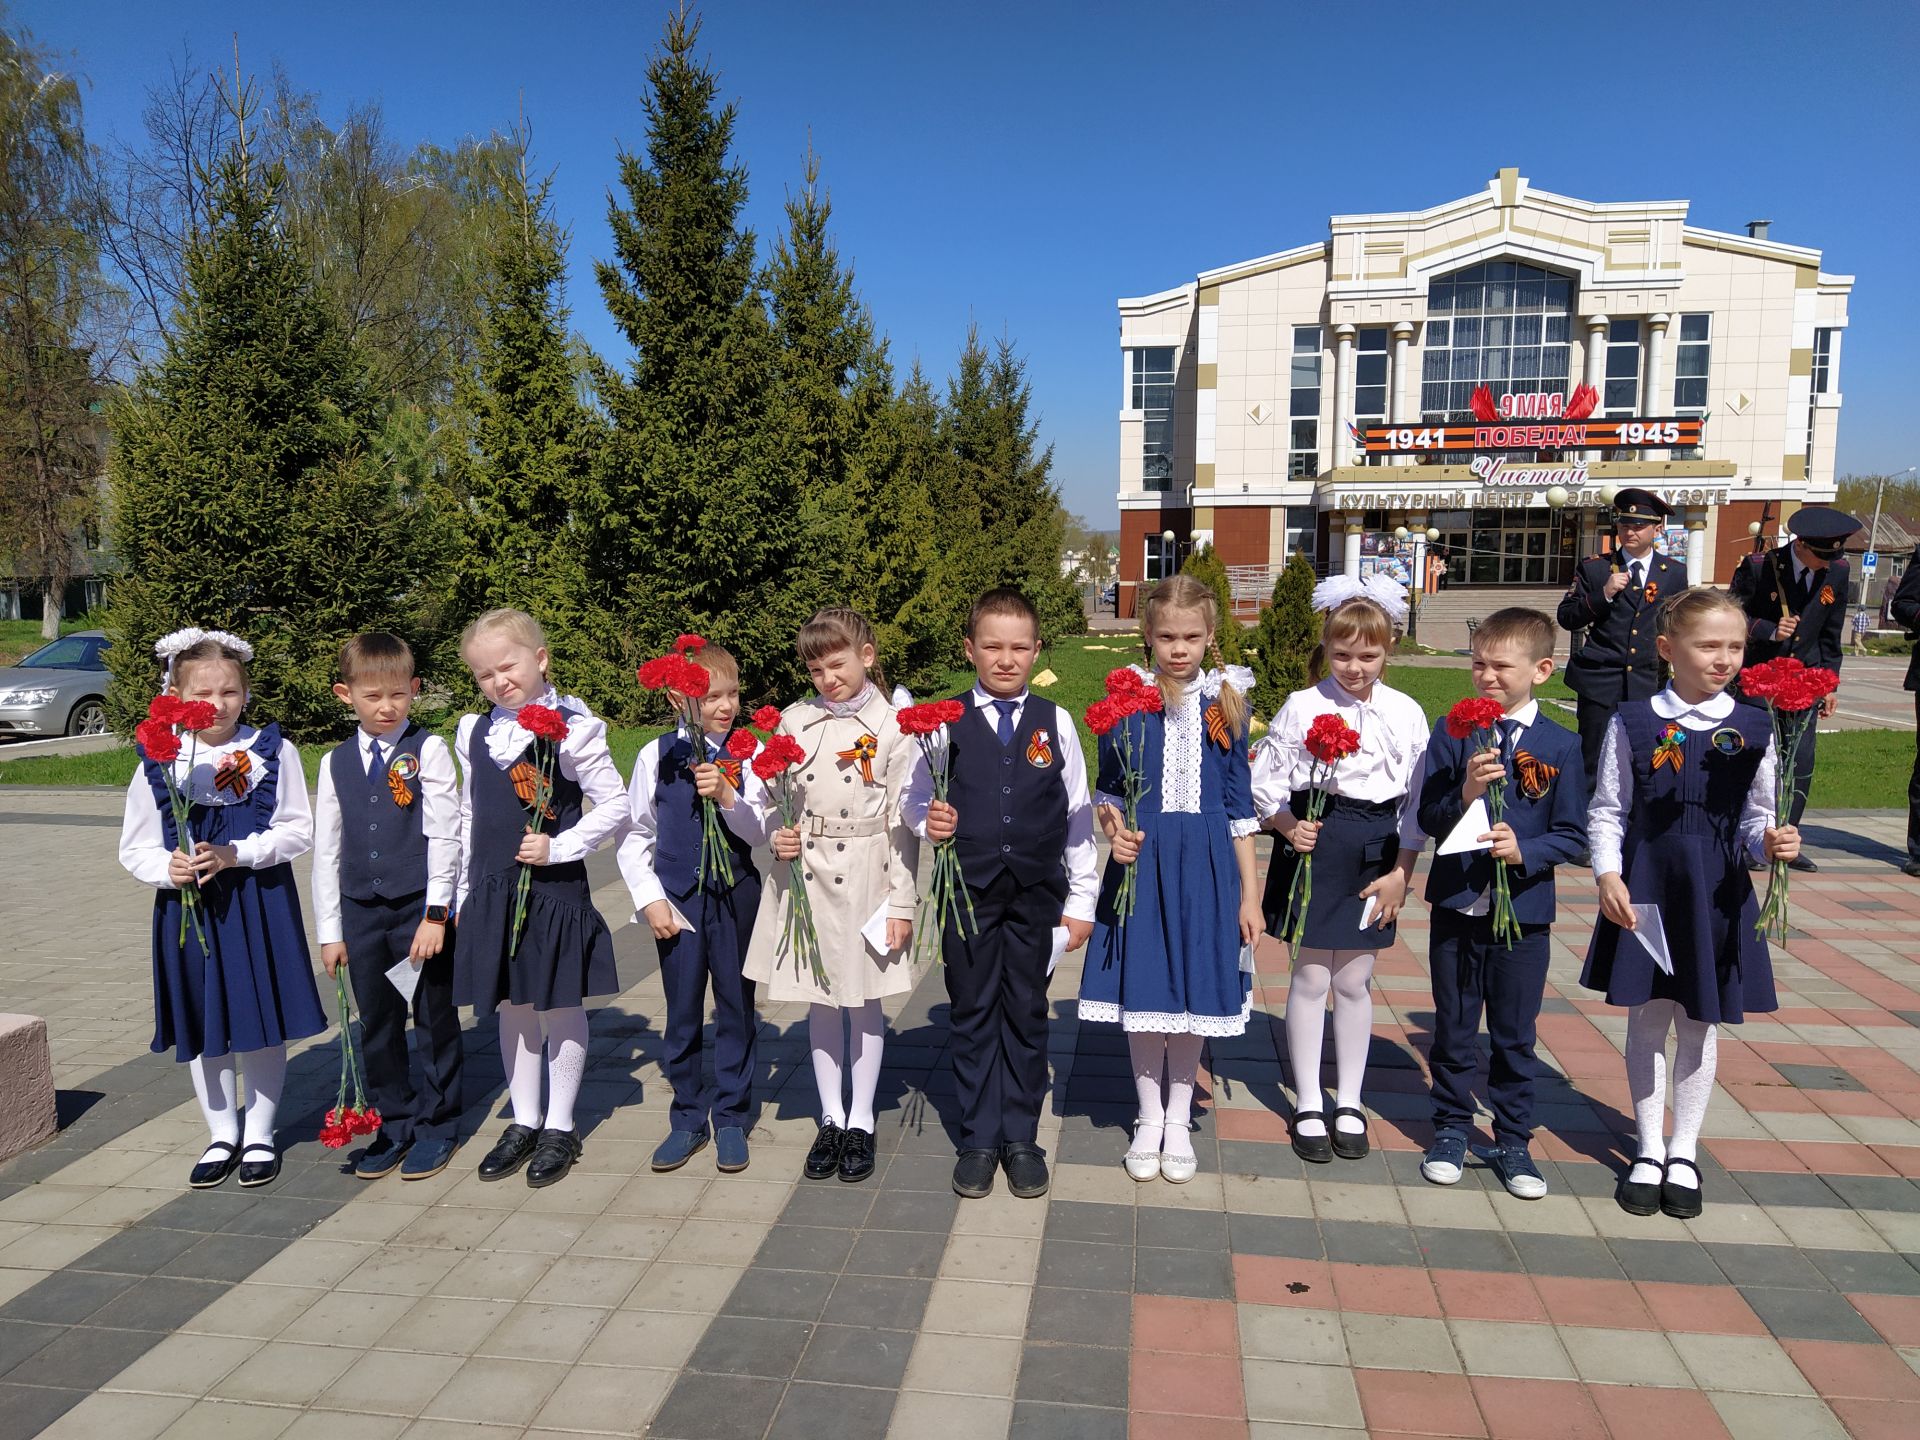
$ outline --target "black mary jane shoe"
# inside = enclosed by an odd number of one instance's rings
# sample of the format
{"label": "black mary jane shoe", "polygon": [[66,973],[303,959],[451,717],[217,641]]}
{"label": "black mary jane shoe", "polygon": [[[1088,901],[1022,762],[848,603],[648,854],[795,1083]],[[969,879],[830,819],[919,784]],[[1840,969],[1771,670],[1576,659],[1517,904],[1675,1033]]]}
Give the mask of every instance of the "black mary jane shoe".
{"label": "black mary jane shoe", "polygon": [[486,1182],[502,1180],[518,1172],[532,1156],[542,1133],[532,1127],[513,1123],[508,1126],[497,1143],[480,1162],[477,1173],[480,1180]]}
{"label": "black mary jane shoe", "polygon": [[[1343,1159],[1355,1160],[1364,1158],[1370,1153],[1370,1143],[1365,1129],[1367,1121],[1364,1112],[1354,1107],[1338,1107],[1331,1113],[1334,1123],[1330,1125],[1330,1143],[1333,1153]],[[1352,1117],[1360,1122],[1362,1129],[1358,1132],[1342,1131],[1336,1122],[1343,1116]]]}
{"label": "black mary jane shoe", "polygon": [[839,1177],[843,1182],[858,1183],[870,1177],[875,1169],[875,1137],[871,1132],[850,1127],[843,1132],[839,1163]]}
{"label": "black mary jane shoe", "polygon": [[581,1156],[584,1147],[575,1132],[542,1129],[527,1168],[527,1182],[532,1189],[549,1186],[563,1179]]}
{"label": "black mary jane shoe", "polygon": [[221,1150],[225,1153],[217,1158],[204,1158],[191,1169],[189,1180],[190,1188],[207,1189],[219,1187],[237,1167],[240,1150],[234,1142],[214,1141],[209,1144],[207,1151]]}
{"label": "black mary jane shoe", "polygon": [[970,1199],[984,1198],[992,1192],[999,1164],[999,1151],[992,1149],[970,1149],[959,1152],[953,1172],[952,1187],[959,1196]]}
{"label": "black mary jane shoe", "polygon": [[1693,1161],[1679,1157],[1670,1157],[1666,1162],[1664,1174],[1670,1174],[1673,1166],[1683,1165],[1693,1172],[1696,1184],[1690,1187],[1677,1184],[1664,1177],[1659,1189],[1659,1209],[1668,1216],[1680,1219],[1691,1219],[1699,1216],[1703,1212],[1704,1200],[1700,1171]]}
{"label": "black mary jane shoe", "polygon": [[1302,1135],[1299,1128],[1302,1122],[1319,1121],[1323,1126],[1327,1125],[1327,1115],[1321,1110],[1294,1111],[1289,1128],[1291,1148],[1301,1159],[1310,1163],[1321,1164],[1331,1163],[1335,1154],[1332,1141],[1327,1135],[1311,1136]]}
{"label": "black mary jane shoe", "polygon": [[1010,1142],[1000,1152],[1001,1163],[1007,1175],[1009,1190],[1016,1198],[1027,1199],[1038,1198],[1046,1193],[1051,1183],[1043,1149],[1032,1142]]}
{"label": "black mary jane shoe", "polygon": [[1650,1165],[1661,1170],[1664,1178],[1664,1164],[1648,1156],[1638,1156],[1633,1162],[1620,1184],[1617,1199],[1622,1209],[1636,1216],[1650,1216],[1660,1211],[1663,1182],[1635,1182],[1631,1180],[1632,1169],[1642,1165]]}
{"label": "black mary jane shoe", "polygon": [[1813,860],[1803,854],[1789,861],[1787,866],[1794,871],[1804,873],[1817,873],[1819,867]]}
{"label": "black mary jane shoe", "polygon": [[[240,1187],[251,1188],[267,1185],[279,1176],[281,1169],[281,1156],[273,1145],[262,1143],[250,1143],[243,1148],[236,1174],[237,1182]],[[264,1160],[250,1160],[245,1157],[255,1153],[265,1153],[268,1158]]]}
{"label": "black mary jane shoe", "polygon": [[845,1131],[832,1121],[824,1121],[820,1126],[816,1138],[805,1159],[804,1174],[806,1178],[815,1180],[831,1178],[839,1172],[842,1143]]}

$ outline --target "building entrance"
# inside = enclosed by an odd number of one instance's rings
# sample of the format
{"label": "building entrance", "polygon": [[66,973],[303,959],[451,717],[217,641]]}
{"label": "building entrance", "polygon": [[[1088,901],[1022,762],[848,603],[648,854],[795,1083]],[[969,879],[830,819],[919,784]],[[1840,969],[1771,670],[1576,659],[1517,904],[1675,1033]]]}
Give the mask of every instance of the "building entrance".
{"label": "building entrance", "polygon": [[1572,582],[1582,511],[1542,507],[1529,509],[1480,509],[1433,512],[1429,524],[1442,533],[1434,544],[1446,561],[1448,582],[1457,585],[1566,585]]}

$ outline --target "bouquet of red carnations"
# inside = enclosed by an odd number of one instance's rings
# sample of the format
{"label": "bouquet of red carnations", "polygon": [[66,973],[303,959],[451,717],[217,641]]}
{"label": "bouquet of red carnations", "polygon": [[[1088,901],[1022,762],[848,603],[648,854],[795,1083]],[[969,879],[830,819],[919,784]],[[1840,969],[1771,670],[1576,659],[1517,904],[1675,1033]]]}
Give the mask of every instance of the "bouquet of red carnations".
{"label": "bouquet of red carnations", "polygon": [[[1339,760],[1358,752],[1361,735],[1336,713],[1328,712],[1317,717],[1310,725],[1303,743],[1310,757],[1308,811],[1304,821],[1317,823],[1324,813],[1330,794],[1324,787]],[[1289,888],[1283,934],[1291,950],[1297,954],[1304,932],[1307,914],[1311,902],[1313,853],[1309,851],[1301,855]]]}
{"label": "bouquet of red carnations", "polygon": [[[515,721],[533,737],[531,748],[532,760],[518,760],[508,771],[517,796],[529,811],[528,833],[539,834],[545,821],[556,816],[552,805],[559,748],[568,733],[568,720],[559,710],[530,702],[520,708]],[[517,883],[508,950],[510,956],[515,953],[524,926],[531,879],[531,867],[522,862]]]}
{"label": "bouquet of red carnations", "polygon": [[[196,751],[199,732],[218,724],[218,711],[206,701],[185,701],[164,692],[151,700],[147,718],[135,727],[135,737],[139,752],[159,769],[165,785],[176,832],[176,848],[191,857],[195,844],[191,829],[191,798],[176,778],[172,764],[180,755],[183,734],[193,735]],[[196,879],[181,887],[182,905],[178,942],[184,948],[189,922],[202,951],[207,954],[207,944],[199,913],[202,896]]]}
{"label": "bouquet of red carnations", "polygon": [[[1104,737],[1116,732],[1125,827],[1130,831],[1138,830],[1138,804],[1151,787],[1142,768],[1145,739],[1144,730],[1137,732],[1131,721],[1132,715],[1163,712],[1163,698],[1157,683],[1129,665],[1110,672],[1105,681],[1106,696],[1088,706],[1084,720],[1095,736]],[[1123,929],[1136,904],[1138,863],[1126,867],[1113,904],[1118,925]]]}
{"label": "bouquet of red carnations", "polygon": [[[340,1021],[341,1075],[334,1108],[327,1112],[319,1138],[327,1148],[342,1148],[358,1136],[378,1133],[382,1122],[379,1112],[367,1104],[361,1077],[357,1047],[352,1037],[351,1014],[347,988],[347,970],[344,965],[336,972],[338,1006]],[[351,1107],[346,1103],[350,1083],[353,1100]]]}
{"label": "bouquet of red carnations", "polygon": [[[703,636],[682,633],[676,640],[671,654],[646,662],[637,672],[638,681],[646,689],[666,692],[675,710],[677,725],[690,747],[689,765],[700,764],[706,757],[704,730],[700,714],[700,700],[707,695],[712,680],[708,671],[688,656],[707,646]],[[707,873],[717,873],[729,888],[735,883],[730,854],[714,800],[702,797],[702,849],[696,884],[703,889]]]}
{"label": "bouquet of red carnations", "polygon": [[[1484,697],[1473,697],[1456,702],[1446,717],[1447,732],[1455,739],[1475,739],[1476,752],[1498,751],[1501,745],[1498,728],[1507,711],[1498,701]],[[1512,902],[1507,861],[1495,861],[1492,910],[1493,935],[1510,949],[1521,936]],[[1488,797],[1491,822],[1496,825],[1503,822],[1507,782],[1504,778],[1489,785]]]}
{"label": "bouquet of red carnations", "polygon": [[[731,757],[750,762],[754,775],[774,793],[783,827],[797,828],[800,818],[789,771],[807,758],[804,748],[793,736],[777,732],[782,713],[770,704],[756,711],[750,725],[767,736],[762,746],[746,729],[735,734],[728,743]],[[805,880],[804,860],[796,857],[789,862],[789,900],[779,948],[794,955],[796,975],[804,962],[823,991],[831,988],[822,957]]]}
{"label": "bouquet of red carnations", "polygon": [[[1775,826],[1790,824],[1793,805],[1804,783],[1797,766],[1798,746],[1810,727],[1816,724],[1821,702],[1836,690],[1840,679],[1834,670],[1807,666],[1789,656],[1742,669],[1739,681],[1741,694],[1749,701],[1765,705],[1770,714],[1774,736],[1775,764]],[[1783,945],[1787,937],[1790,872],[1786,860],[1773,861],[1768,890],[1757,921],[1756,933]]]}
{"label": "bouquet of red carnations", "polygon": [[[977,919],[957,853],[954,837],[935,845],[928,896],[922,902],[915,947],[915,959],[924,954],[939,955],[946,922],[952,916],[962,937],[978,933]],[[950,791],[950,752],[943,732],[948,725],[959,722],[966,712],[962,701],[948,700],[903,707],[895,718],[901,732],[917,739],[928,764],[935,800],[946,802]]]}

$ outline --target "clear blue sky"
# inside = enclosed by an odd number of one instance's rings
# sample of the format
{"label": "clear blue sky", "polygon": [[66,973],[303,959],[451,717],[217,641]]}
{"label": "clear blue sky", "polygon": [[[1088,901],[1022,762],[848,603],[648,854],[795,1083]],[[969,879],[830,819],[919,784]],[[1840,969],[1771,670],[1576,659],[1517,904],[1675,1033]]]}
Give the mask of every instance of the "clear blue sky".
{"label": "clear blue sky", "polygon": [[[1826,270],[1858,276],[1843,357],[1842,474],[1920,465],[1914,414],[1920,322],[1915,192],[1920,176],[1920,104],[1910,71],[1920,48],[1920,7],[1910,3],[1692,3],[1569,5],[1222,3],[875,0],[709,0],[701,45],[739,109],[737,153],[753,177],[748,219],[767,250],[809,138],[822,156],[840,245],[902,368],[916,356],[944,376],[970,323],[1012,336],[1028,360],[1039,417],[1067,504],[1098,526],[1113,526],[1119,391],[1114,299],[1179,285],[1200,270],[1324,238],[1329,214],[1424,207],[1477,191],[1499,166],[1516,165],[1539,188],[1593,200],[1689,198],[1693,223],[1730,231],[1767,216],[1775,239],[1822,248]],[[145,87],[163,80],[184,42],[203,65],[221,64],[237,30],[244,65],[264,73],[276,59],[337,118],[353,99],[379,99],[398,141],[450,141],[507,127],[524,92],[540,165],[556,170],[555,207],[572,234],[574,324],[606,355],[624,354],[591,277],[591,261],[610,252],[604,213],[618,145],[636,148],[645,134],[639,92],[667,5],[609,0],[279,3],[244,0],[15,0],[12,19],[77,57],[94,138],[135,133]]]}

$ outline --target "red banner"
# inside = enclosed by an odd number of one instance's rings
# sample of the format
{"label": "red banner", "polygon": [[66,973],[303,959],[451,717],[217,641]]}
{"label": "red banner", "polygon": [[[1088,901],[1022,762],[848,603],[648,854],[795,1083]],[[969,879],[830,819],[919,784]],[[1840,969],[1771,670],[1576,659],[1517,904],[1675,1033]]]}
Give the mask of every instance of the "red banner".
{"label": "red banner", "polygon": [[1644,448],[1692,448],[1702,444],[1704,418],[1691,416],[1658,418],[1508,420],[1442,425],[1368,425],[1361,430],[1362,444],[1366,454],[1435,454],[1443,452]]}

